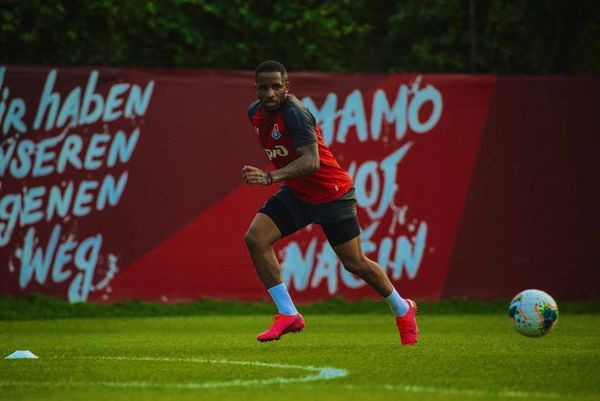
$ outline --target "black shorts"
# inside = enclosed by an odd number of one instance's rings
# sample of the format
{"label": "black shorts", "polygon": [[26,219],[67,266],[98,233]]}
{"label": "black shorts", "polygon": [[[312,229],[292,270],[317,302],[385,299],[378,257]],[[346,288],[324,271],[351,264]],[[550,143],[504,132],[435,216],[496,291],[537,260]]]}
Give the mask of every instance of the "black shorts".
{"label": "black shorts", "polygon": [[296,197],[292,190],[284,185],[281,189],[266,202],[258,212],[270,217],[279,229],[283,238],[303,228],[312,222],[320,225],[332,246],[339,245],[356,237],[361,233],[356,212],[356,199],[353,188],[337,200],[321,204],[314,204],[303,201]]}

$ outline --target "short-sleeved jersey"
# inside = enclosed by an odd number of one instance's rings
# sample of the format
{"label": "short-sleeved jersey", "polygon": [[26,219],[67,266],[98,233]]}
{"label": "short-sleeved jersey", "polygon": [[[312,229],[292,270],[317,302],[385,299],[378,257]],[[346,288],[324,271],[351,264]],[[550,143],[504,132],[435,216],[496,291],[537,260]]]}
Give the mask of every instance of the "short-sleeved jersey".
{"label": "short-sleeved jersey", "polygon": [[314,173],[286,181],[286,185],[303,201],[316,204],[328,202],[338,199],[350,190],[353,186],[352,180],[348,173],[340,167],[337,161],[329,149],[324,143],[322,135],[313,115],[294,95],[288,95],[276,113],[266,113],[259,100],[251,104],[248,110],[248,116],[261,145],[276,169],[284,167],[298,158],[296,148],[317,142],[320,164],[319,170]]}

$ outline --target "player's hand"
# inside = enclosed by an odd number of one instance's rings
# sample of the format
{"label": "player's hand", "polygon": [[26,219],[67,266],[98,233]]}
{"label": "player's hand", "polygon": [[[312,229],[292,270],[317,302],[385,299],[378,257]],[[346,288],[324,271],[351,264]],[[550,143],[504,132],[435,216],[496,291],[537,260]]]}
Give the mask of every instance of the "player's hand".
{"label": "player's hand", "polygon": [[242,169],[242,177],[243,181],[247,184],[254,185],[271,185],[273,181],[269,173],[255,167],[246,165]]}

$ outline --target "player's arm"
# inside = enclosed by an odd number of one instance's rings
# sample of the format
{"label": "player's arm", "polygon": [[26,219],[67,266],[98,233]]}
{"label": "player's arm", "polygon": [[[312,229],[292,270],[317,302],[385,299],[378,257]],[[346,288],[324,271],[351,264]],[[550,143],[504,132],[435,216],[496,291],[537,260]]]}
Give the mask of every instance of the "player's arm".
{"label": "player's arm", "polygon": [[296,151],[299,157],[284,167],[271,172],[273,182],[278,182],[309,175],[319,170],[320,165],[317,141],[297,148]]}
{"label": "player's arm", "polygon": [[283,112],[283,118],[285,126],[288,132],[292,137],[298,158],[282,168],[271,172],[274,182],[284,181],[312,174],[320,169],[320,163],[316,130],[316,121],[307,108],[292,103]]}
{"label": "player's arm", "polygon": [[266,172],[253,166],[244,166],[242,170],[242,175],[244,182],[248,184],[265,185],[269,185],[273,183],[278,182],[311,174],[319,170],[320,165],[317,141],[300,147],[295,149],[299,157],[284,167],[270,172]]}
{"label": "player's arm", "polygon": [[268,185],[278,182],[309,175],[320,169],[320,162],[318,148],[318,142],[315,128],[317,123],[314,118],[306,108],[292,105],[283,112],[284,123],[288,132],[292,136],[298,158],[293,161],[284,167],[270,172],[265,172],[257,168],[250,166],[244,166],[242,175],[245,182],[249,184]]}

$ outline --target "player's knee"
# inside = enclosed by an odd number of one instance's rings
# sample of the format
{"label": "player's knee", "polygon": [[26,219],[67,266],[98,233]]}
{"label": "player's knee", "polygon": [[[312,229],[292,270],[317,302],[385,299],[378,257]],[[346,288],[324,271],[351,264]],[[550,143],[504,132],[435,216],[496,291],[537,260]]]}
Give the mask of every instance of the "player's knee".
{"label": "player's knee", "polygon": [[246,233],[244,237],[245,243],[247,247],[251,251],[260,247],[260,238],[258,234],[257,236],[257,233],[251,229],[249,229]]}
{"label": "player's knee", "polygon": [[268,240],[263,236],[257,230],[250,228],[246,233],[244,238],[247,248],[251,251],[258,251],[266,249],[271,246]]}

